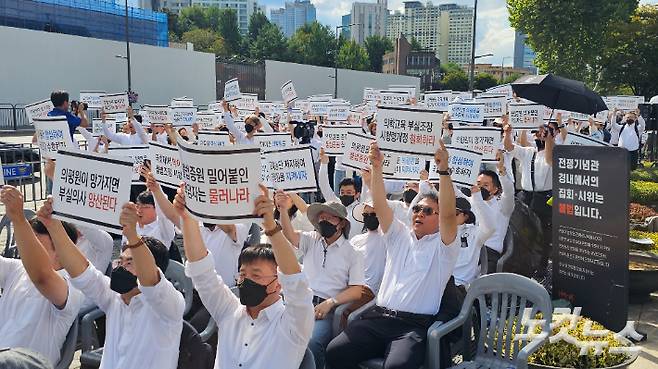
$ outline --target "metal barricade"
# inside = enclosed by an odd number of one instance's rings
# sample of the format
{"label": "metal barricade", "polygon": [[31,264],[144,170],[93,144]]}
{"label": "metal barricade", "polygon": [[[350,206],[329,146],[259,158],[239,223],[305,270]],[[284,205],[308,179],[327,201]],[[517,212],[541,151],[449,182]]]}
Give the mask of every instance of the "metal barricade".
{"label": "metal barricade", "polygon": [[15,111],[14,105],[5,103],[0,103],[0,130],[16,130],[16,126]]}

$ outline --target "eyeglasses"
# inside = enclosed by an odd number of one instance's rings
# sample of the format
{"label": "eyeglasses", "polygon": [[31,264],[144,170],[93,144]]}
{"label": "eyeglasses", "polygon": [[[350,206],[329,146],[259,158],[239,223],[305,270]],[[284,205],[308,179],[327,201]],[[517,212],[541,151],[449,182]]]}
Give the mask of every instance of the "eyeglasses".
{"label": "eyeglasses", "polygon": [[362,212],[362,216],[365,218],[366,217],[375,217],[377,214],[374,212],[367,213],[365,212],[363,214]]}
{"label": "eyeglasses", "polygon": [[432,208],[428,206],[427,206],[416,205],[412,207],[412,210],[413,214],[417,214],[422,211],[425,216],[429,216],[435,214],[440,214]]}
{"label": "eyeglasses", "polygon": [[154,205],[146,204],[136,204],[136,208],[141,209],[148,208],[152,208],[156,207]]}

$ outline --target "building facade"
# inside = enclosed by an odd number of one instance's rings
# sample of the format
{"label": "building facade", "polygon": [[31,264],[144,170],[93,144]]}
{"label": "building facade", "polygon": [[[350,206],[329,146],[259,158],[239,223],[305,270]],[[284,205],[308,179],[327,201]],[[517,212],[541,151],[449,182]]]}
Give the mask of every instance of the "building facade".
{"label": "building facade", "polygon": [[157,6],[158,4],[158,8],[152,8],[160,10],[166,9],[174,13],[179,13],[183,8],[188,7],[192,5],[192,0],[159,0]]}
{"label": "building facade", "polygon": [[524,34],[518,31],[515,32],[514,49],[514,68],[525,68],[529,70],[533,73],[536,73],[537,69],[534,65],[534,61],[535,55],[534,51],[527,45],[527,35]]}
{"label": "building facade", "polygon": [[[109,40],[126,41],[125,26],[125,7],[117,4],[112,1],[90,0],[21,0],[19,1],[0,1],[0,25],[4,26],[36,30]],[[128,7],[129,36],[130,42],[164,47],[168,46],[168,31],[166,14],[144,9]]]}
{"label": "building facade", "polygon": [[396,12],[388,17],[386,36],[394,42],[402,33],[408,40],[415,39],[424,49],[433,50],[442,63],[452,62],[463,66],[470,62],[472,39],[473,17],[473,8],[454,4],[434,5],[430,3],[424,4],[419,1],[405,1],[404,6],[404,12]]}
{"label": "building facade", "polygon": [[350,22],[357,25],[351,26],[350,33],[351,39],[362,46],[366,38],[373,35],[386,36],[387,20],[389,12],[387,8],[387,0],[378,0],[374,3],[356,2],[352,4],[352,10],[350,16]]}
{"label": "building facade", "polygon": [[314,22],[316,19],[316,7],[308,0],[296,0],[293,2],[286,2],[284,8],[272,9],[270,13],[270,21],[281,29],[282,33],[287,37],[291,37],[295,32],[299,28],[305,24]]}
{"label": "building facade", "polygon": [[344,27],[340,29],[341,35],[341,36],[345,38],[346,39],[351,39],[351,31],[349,26],[351,23],[351,14],[346,14],[348,15],[343,15],[341,18],[341,25]]}
{"label": "building facade", "polygon": [[242,35],[247,34],[249,21],[252,14],[259,12],[265,14],[265,8],[258,4],[257,0],[154,0],[159,2],[160,9],[166,9],[177,14],[183,9],[190,6],[214,7],[235,9],[236,10],[238,27]]}
{"label": "building facade", "polygon": [[[489,64],[475,64],[475,75],[482,73],[490,74],[497,79],[501,80],[515,74],[522,75],[526,75],[533,74],[533,72],[526,68],[507,67]],[[470,66],[466,65],[468,66],[463,66],[463,70],[468,74],[470,71]]]}
{"label": "building facade", "polygon": [[396,39],[394,50],[388,53],[383,56],[382,71],[386,74],[397,74],[410,76],[414,76],[420,78],[420,86],[421,90],[429,90],[433,89],[433,84],[440,79],[440,62],[433,50],[412,50],[411,45],[403,35]]}

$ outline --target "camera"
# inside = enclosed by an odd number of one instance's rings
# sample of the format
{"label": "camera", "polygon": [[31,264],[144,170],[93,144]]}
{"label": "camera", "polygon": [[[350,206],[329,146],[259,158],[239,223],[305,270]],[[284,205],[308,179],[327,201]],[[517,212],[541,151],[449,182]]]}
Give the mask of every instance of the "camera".
{"label": "camera", "polygon": [[315,121],[303,122],[293,121],[289,123],[296,125],[293,130],[293,134],[295,138],[299,139],[301,144],[306,144],[310,143],[312,137],[313,137],[315,130]]}

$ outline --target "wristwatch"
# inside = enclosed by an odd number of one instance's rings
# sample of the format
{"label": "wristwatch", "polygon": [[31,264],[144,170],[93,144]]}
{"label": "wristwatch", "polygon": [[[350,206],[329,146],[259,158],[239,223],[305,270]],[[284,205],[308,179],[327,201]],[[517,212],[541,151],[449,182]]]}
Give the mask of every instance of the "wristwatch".
{"label": "wristwatch", "polygon": [[267,230],[264,232],[266,236],[270,237],[279,232],[282,231],[282,228],[279,222],[277,220],[275,223],[276,225],[273,229],[269,230]]}
{"label": "wristwatch", "polygon": [[144,238],[145,237],[141,237],[139,241],[134,244],[127,244],[125,245],[125,249],[133,249],[139,247],[143,245],[145,245]]}
{"label": "wristwatch", "polygon": [[448,168],[448,169],[444,171],[440,170],[437,170],[437,173],[441,176],[450,176],[452,173],[452,168]]}

